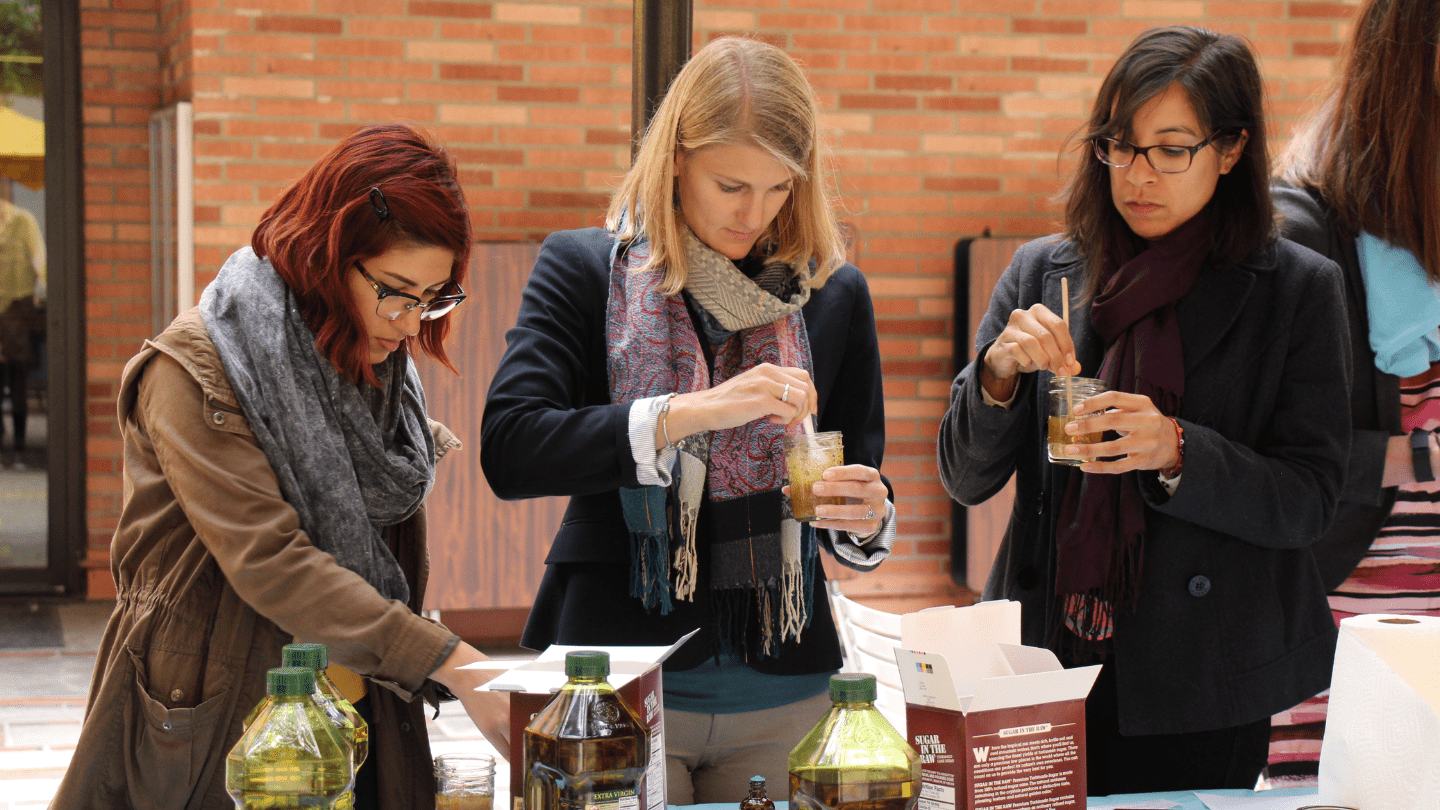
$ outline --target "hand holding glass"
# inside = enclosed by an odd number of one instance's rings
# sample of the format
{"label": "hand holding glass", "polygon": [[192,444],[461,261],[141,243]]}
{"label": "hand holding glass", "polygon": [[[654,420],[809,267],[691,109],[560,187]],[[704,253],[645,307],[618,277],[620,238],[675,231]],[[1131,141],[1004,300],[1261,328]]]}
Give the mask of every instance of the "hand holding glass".
{"label": "hand holding glass", "polygon": [[1079,466],[1088,460],[1065,454],[1065,447],[1071,444],[1093,444],[1101,441],[1103,432],[1070,435],[1066,431],[1066,425],[1076,420],[1075,408],[1086,399],[1108,390],[1107,383],[1098,379],[1072,376],[1055,376],[1050,379],[1048,395],[1048,456],[1052,463]]}

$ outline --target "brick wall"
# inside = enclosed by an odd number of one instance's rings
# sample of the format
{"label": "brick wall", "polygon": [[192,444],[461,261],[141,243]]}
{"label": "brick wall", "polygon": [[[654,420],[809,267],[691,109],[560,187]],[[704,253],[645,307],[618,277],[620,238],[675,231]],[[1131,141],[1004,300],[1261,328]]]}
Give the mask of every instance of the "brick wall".
{"label": "brick wall", "polygon": [[[598,223],[608,191],[628,164],[631,8],[628,2],[482,2],[455,0],[84,0],[87,290],[89,302],[91,593],[108,589],[104,552],[118,513],[120,448],[114,431],[113,388],[122,364],[150,330],[145,119],[159,100],[191,99],[196,117],[197,287],[240,245],[275,194],[336,139],[363,122],[404,117],[431,127],[459,157],[480,240],[539,239],[552,230]],[[1056,154],[1082,118],[1104,72],[1134,34],[1157,24],[1196,22],[1249,37],[1262,57],[1271,106],[1282,137],[1328,76],[1355,3],[1227,0],[695,0],[696,44],[730,31],[754,34],[784,47],[802,62],[821,97],[846,215],[858,232],[858,257],[875,297],[885,367],[889,441],[885,470],[897,488],[902,537],[887,568],[894,575],[936,575],[948,569],[949,503],[936,477],[934,441],[951,377],[951,255],[956,239],[979,235],[1040,235],[1054,230],[1055,210],[1047,203],[1072,161]]]}
{"label": "brick wall", "polygon": [[115,421],[115,396],[122,366],[150,331],[150,235],[148,117],[161,103],[161,83],[168,43],[158,0],[81,1],[82,97],[86,324],[87,504],[88,547],[85,560],[91,597],[114,595],[108,568],[108,546],[121,502],[121,443]]}

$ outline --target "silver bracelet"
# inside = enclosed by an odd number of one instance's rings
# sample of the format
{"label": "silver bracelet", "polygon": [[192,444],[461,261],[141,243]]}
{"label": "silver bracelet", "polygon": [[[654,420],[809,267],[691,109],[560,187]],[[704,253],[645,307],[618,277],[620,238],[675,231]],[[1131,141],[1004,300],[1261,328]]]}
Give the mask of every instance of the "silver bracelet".
{"label": "silver bracelet", "polygon": [[667,449],[676,449],[679,445],[676,443],[672,442],[668,434],[668,415],[670,408],[671,401],[678,393],[670,392],[660,406],[659,415],[661,426]]}

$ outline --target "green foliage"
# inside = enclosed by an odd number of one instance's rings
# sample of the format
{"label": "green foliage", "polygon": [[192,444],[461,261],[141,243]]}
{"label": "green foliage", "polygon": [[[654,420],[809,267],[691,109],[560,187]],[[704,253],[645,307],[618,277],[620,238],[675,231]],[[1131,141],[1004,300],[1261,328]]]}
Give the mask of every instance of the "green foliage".
{"label": "green foliage", "polygon": [[0,5],[0,94],[43,96],[43,64],[37,61],[10,60],[4,57],[42,57],[43,49],[39,3],[28,0],[4,0]]}

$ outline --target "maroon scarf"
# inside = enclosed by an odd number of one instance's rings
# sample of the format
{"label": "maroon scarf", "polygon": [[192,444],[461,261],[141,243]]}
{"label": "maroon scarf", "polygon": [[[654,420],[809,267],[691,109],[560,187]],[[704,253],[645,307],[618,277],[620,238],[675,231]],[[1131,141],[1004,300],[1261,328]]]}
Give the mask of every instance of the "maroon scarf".
{"label": "maroon scarf", "polygon": [[[1137,253],[1129,242],[1101,268],[1100,288],[1091,306],[1090,321],[1106,348],[1099,376],[1114,390],[1147,395],[1166,416],[1178,416],[1184,393],[1184,357],[1175,305],[1190,290],[1214,247],[1214,206],[1208,206],[1184,224]],[[1083,638],[1098,639],[1109,636],[1113,608],[1132,609],[1137,598],[1145,527],[1144,505],[1138,475],[1155,475],[1149,470],[1119,474],[1071,474],[1062,504],[1057,533],[1056,593],[1066,597],[1068,625]]]}

